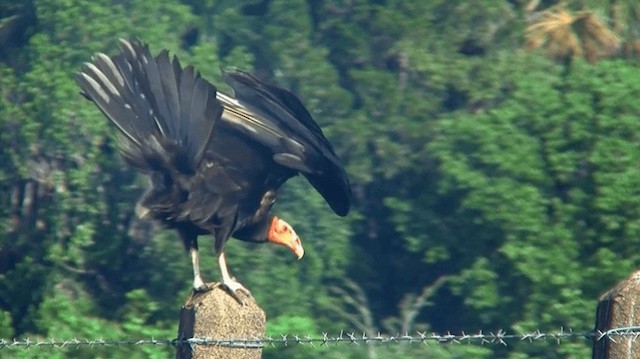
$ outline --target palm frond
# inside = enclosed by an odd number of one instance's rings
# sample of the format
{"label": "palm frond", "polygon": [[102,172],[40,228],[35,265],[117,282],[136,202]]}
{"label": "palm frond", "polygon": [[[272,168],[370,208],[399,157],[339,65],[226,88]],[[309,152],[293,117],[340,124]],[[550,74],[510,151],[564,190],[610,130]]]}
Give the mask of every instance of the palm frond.
{"label": "palm frond", "polygon": [[544,48],[550,57],[558,59],[572,59],[583,55],[589,62],[594,62],[601,58],[615,54],[620,46],[620,39],[593,11],[583,11],[576,13],[571,13],[562,6],[559,6],[541,13],[526,29],[526,46],[531,49]]}

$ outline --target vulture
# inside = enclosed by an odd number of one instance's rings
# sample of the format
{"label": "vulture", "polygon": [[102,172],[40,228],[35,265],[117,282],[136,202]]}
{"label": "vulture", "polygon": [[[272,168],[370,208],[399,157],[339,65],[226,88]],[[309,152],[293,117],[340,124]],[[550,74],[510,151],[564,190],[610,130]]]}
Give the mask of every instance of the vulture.
{"label": "vulture", "polygon": [[270,213],[278,189],[291,177],[301,173],[323,197],[336,215],[345,216],[350,211],[351,189],[347,175],[327,138],[299,99],[289,91],[260,81],[249,73],[238,71],[223,72],[223,78],[233,91],[231,95],[221,93],[191,66],[182,67],[176,56],[171,57],[166,49],[153,58],[147,45],[136,39],[128,41],[120,39],[120,53],[111,57],[98,52],[75,76],[84,97],[93,102],[117,129],[119,153],[129,165],[148,176],[150,184],[137,203],[135,212],[139,217],[156,221],[177,232],[191,258],[193,270],[193,287],[196,292],[212,289],[201,277],[199,265],[198,236],[212,234],[222,279],[220,283],[240,303],[237,290],[251,296],[250,292],[229,273],[225,255],[225,244],[230,237],[249,242],[271,242],[288,247],[299,260],[305,254],[299,237],[287,222]]}

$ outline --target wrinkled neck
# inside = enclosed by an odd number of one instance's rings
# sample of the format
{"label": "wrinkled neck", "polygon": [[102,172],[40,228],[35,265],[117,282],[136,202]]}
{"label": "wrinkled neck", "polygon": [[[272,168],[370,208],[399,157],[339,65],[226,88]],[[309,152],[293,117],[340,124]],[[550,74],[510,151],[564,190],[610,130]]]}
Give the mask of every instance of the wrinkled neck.
{"label": "wrinkled neck", "polygon": [[274,217],[273,215],[264,216],[262,220],[256,223],[237,230],[233,234],[232,236],[237,239],[248,242],[261,243],[268,241],[268,235],[271,224]]}

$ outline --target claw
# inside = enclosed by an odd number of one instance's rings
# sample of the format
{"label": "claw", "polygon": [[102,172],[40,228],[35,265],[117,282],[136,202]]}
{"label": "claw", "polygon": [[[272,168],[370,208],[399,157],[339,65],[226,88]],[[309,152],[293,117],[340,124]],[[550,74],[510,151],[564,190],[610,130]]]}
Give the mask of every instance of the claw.
{"label": "claw", "polygon": [[198,286],[194,285],[193,290],[194,292],[198,293],[202,293],[207,292],[216,288],[222,284],[218,283],[205,283],[201,282]]}
{"label": "claw", "polygon": [[224,281],[221,284],[227,291],[236,301],[243,306],[245,305],[244,300],[238,295],[238,291],[243,293],[250,298],[253,299],[251,292],[233,278],[229,279],[231,280]]}

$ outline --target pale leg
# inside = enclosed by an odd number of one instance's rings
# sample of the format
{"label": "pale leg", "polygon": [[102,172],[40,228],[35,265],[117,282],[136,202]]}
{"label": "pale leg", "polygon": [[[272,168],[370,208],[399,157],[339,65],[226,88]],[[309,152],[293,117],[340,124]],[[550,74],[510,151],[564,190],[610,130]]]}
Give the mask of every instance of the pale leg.
{"label": "pale leg", "polygon": [[190,248],[190,254],[192,263],[194,280],[193,278],[193,287],[195,291],[205,291],[208,289],[201,277],[199,269],[199,254],[198,249],[194,248]]}
{"label": "pale leg", "polygon": [[236,295],[236,291],[241,291],[251,297],[251,294],[245,287],[230,276],[227,265],[225,255],[223,250],[218,255],[218,261],[222,277],[222,284],[239,303],[244,304],[243,300]]}

